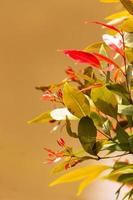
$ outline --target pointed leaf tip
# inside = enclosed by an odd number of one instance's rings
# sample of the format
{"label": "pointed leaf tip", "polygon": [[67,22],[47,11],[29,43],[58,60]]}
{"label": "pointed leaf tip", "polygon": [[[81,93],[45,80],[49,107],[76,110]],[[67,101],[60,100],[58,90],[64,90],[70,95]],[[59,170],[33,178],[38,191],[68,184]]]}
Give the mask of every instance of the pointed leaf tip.
{"label": "pointed leaf tip", "polygon": [[96,56],[90,53],[78,50],[64,50],[64,54],[77,61],[80,63],[88,64],[92,65],[92,67],[100,68],[98,67],[100,67],[100,63],[98,59],[97,60]]}
{"label": "pointed leaf tip", "polygon": [[91,22],[102,26],[115,31],[121,34],[121,31],[114,26],[100,22],[96,21]]}
{"label": "pointed leaf tip", "polygon": [[64,183],[73,182],[81,180],[83,180],[80,185],[78,191],[77,195],[81,195],[79,194],[91,183],[104,171],[110,168],[111,167],[109,167],[105,165],[92,165],[90,166],[82,167],[73,171],[70,172],[56,179],[56,180],[49,184],[50,187],[55,186],[55,185]]}

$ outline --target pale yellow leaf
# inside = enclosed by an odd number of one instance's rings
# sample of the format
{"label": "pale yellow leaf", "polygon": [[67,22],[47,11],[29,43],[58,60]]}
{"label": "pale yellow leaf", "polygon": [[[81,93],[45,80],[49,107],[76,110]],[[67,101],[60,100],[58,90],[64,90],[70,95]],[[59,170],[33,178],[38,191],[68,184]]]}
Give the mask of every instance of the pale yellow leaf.
{"label": "pale yellow leaf", "polygon": [[94,173],[96,173],[97,170],[98,172],[101,171],[101,172],[106,169],[108,169],[108,167],[104,165],[91,165],[93,166],[88,166],[77,169],[62,176],[57,179],[50,184],[49,186],[53,186],[58,184],[70,182],[73,182],[84,179],[84,178],[89,176],[90,175]]}
{"label": "pale yellow leaf", "polygon": [[97,166],[97,169],[94,169],[96,170],[91,173],[90,174],[86,179],[81,182],[79,186],[77,195],[80,195],[83,190],[90,184],[94,181],[95,181],[96,177],[97,179],[99,175],[104,171],[110,168],[108,166],[100,165],[102,166]]}

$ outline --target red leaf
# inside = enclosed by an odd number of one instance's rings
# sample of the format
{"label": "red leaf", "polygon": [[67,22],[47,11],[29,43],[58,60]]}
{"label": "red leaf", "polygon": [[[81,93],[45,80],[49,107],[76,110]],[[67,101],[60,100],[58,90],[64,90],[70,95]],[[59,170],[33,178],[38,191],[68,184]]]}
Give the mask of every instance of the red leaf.
{"label": "red leaf", "polygon": [[119,70],[120,68],[120,70],[123,74],[124,76],[125,74],[122,70],[119,65],[109,58],[101,54],[97,53],[92,53],[101,61],[105,61],[109,64],[111,64],[118,68]]}
{"label": "red leaf", "polygon": [[76,50],[64,50],[64,54],[67,55],[73,59],[81,63],[89,64],[93,66],[92,67],[100,68],[98,67],[100,67],[100,63],[98,59],[97,60],[96,56],[90,53],[82,51]]}
{"label": "red leaf", "polygon": [[121,31],[119,30],[115,27],[111,25],[105,24],[101,22],[94,21],[93,23],[95,23],[103,26],[110,29],[115,31],[121,34]]}
{"label": "red leaf", "polygon": [[119,65],[114,62],[114,61],[107,57],[101,54],[97,53],[92,53],[101,61],[105,61],[109,64],[112,64],[118,68],[120,68]]}

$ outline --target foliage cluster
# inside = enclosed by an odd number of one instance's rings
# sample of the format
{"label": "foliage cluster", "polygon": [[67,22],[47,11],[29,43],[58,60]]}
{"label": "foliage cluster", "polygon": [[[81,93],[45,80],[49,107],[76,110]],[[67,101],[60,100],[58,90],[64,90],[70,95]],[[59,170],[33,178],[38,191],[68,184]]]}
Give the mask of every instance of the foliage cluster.
{"label": "foliage cluster", "polygon": [[[107,22],[103,23],[99,22],[92,22],[102,27],[103,27],[106,33],[102,35],[102,40],[86,47],[82,50],[63,50],[62,52],[80,65],[79,70],[75,70],[71,67],[67,68],[66,71],[67,77],[59,83],[35,88],[43,92],[42,99],[44,101],[50,101],[54,107],[51,111],[45,112],[28,122],[31,123],[42,123],[49,122],[55,124],[53,131],[55,131],[60,127],[65,127],[68,135],[81,143],[82,151],[75,152],[71,146],[67,145],[63,138],[58,139],[59,150],[55,151],[45,148],[48,153],[48,163],[55,163],[60,162],[53,168],[53,174],[64,170],[65,174],[50,184],[50,186],[62,183],[78,181],[81,181],[78,191],[78,195],[93,181],[100,176],[103,172],[107,170],[107,174],[104,178],[121,183],[120,184],[120,188],[116,193],[116,199],[118,199],[122,188],[128,185],[129,189],[122,200],[133,199],[133,161],[121,159],[125,156],[133,155],[133,76],[133,0],[100,0],[104,3],[113,3],[122,4],[125,9],[119,12],[106,17]],[[70,172],[66,173],[66,169],[74,167],[83,162],[91,159],[96,161],[96,165],[91,165],[79,168]],[[107,166],[103,164],[98,164],[99,160],[107,159],[111,159],[115,158],[113,166]],[[72,126],[73,121],[76,121],[78,125],[77,132],[74,132]],[[85,22],[91,26],[93,25],[89,22]]]}

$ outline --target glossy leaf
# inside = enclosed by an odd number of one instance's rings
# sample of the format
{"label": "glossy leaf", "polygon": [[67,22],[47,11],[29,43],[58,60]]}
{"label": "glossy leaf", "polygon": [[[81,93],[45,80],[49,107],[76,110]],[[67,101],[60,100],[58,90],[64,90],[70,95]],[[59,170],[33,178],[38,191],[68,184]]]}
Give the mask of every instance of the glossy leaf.
{"label": "glossy leaf", "polygon": [[63,101],[66,106],[70,112],[74,115],[79,118],[82,118],[84,116],[89,115],[90,111],[90,107],[88,99],[86,98],[84,94],[77,89],[73,87],[67,83],[65,83],[63,91]]}
{"label": "glossy leaf", "polygon": [[117,114],[117,101],[115,95],[105,87],[101,87],[99,88],[95,88],[91,90],[91,97],[94,103],[98,109],[107,115],[108,115],[115,118]]}
{"label": "glossy leaf", "polygon": [[64,50],[64,54],[79,62],[80,63],[89,64],[93,67],[100,68],[100,64],[99,60],[95,57],[96,56],[92,54],[84,51],[76,50]]}
{"label": "glossy leaf", "polygon": [[66,115],[67,117],[67,118],[73,120],[77,120],[78,118],[71,114],[67,108],[56,108],[58,109],[54,109],[54,110],[50,112],[50,114],[52,118],[52,119],[60,121],[62,120],[66,120]]}
{"label": "glossy leaf", "polygon": [[95,154],[95,152],[93,150],[94,145],[96,142],[97,129],[96,128],[92,120],[92,119],[87,116],[88,117],[84,117],[79,121],[78,130],[78,135],[80,142],[82,146],[86,152],[91,154]]}

